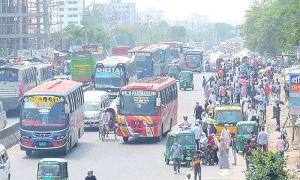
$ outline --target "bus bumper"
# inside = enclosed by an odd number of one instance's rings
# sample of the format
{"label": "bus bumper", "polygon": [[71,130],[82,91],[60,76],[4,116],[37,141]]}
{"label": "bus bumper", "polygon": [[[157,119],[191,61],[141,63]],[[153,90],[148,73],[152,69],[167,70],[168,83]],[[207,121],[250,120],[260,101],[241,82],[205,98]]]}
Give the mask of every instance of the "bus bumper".
{"label": "bus bumper", "polygon": [[54,152],[61,151],[66,151],[67,149],[67,143],[64,144],[60,146],[55,147],[51,146],[53,147],[39,147],[36,142],[35,144],[34,142],[33,146],[29,147],[30,146],[25,146],[22,141],[21,139],[20,142],[20,149],[23,151],[41,151],[46,152],[44,151],[51,152],[56,151]]}

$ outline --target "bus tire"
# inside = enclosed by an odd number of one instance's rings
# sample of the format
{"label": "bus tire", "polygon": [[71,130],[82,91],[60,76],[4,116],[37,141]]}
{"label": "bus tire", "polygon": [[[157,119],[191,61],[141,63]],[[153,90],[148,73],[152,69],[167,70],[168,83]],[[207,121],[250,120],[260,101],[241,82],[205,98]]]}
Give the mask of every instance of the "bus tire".
{"label": "bus tire", "polygon": [[[172,130],[172,118],[171,121],[169,131],[170,133]],[[167,133],[166,132],[166,134],[167,134]]]}
{"label": "bus tire", "polygon": [[68,154],[71,147],[71,138],[68,139],[70,139],[67,144],[66,150],[62,151],[63,156],[64,155],[67,155]]}
{"label": "bus tire", "polygon": [[128,143],[129,137],[123,137],[123,141],[126,143],[127,141]]}
{"label": "bus tire", "polygon": [[162,140],[163,134],[163,125],[161,128],[160,136],[159,136],[155,138],[156,142],[160,142]]}
{"label": "bus tire", "polygon": [[31,156],[32,155],[32,151],[30,150],[26,150],[26,156]]}

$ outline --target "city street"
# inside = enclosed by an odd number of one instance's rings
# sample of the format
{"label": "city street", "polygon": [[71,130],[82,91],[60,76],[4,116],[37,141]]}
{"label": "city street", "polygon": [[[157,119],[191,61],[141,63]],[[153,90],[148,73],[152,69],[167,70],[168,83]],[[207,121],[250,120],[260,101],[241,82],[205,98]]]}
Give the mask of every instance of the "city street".
{"label": "city street", "polygon": [[[93,169],[96,176],[100,179],[126,180],[131,179],[143,180],[154,179],[167,179],[180,180],[185,179],[186,172],[191,169],[183,167],[180,174],[174,174],[172,164],[166,165],[164,161],[165,139],[158,143],[153,139],[141,138],[130,138],[128,143],[124,143],[120,136],[116,141],[113,135],[103,142],[99,140],[97,132],[86,132],[77,147],[73,148],[67,156],[62,156],[58,154],[48,153],[33,153],[33,157],[26,157],[25,152],[19,151],[19,145],[16,145],[9,149],[9,154],[11,159],[12,173],[12,180],[25,179],[36,179],[37,164],[40,159],[47,157],[60,157],[68,160],[69,170],[69,179],[77,180],[82,179],[86,176],[89,169]],[[194,119],[192,118],[193,110],[196,101],[200,101],[200,104],[204,105],[204,100],[203,89],[201,88],[202,76],[210,77],[213,73],[203,73],[199,74],[194,74],[195,91],[179,91],[179,104],[178,123],[181,123],[182,117],[185,113],[189,116],[189,120],[194,124]],[[241,172],[245,169],[245,162],[239,153],[237,166],[232,166],[227,170],[220,170],[218,166],[202,166],[202,179],[243,179],[245,175]],[[233,160],[231,153],[229,159],[231,164]],[[180,130],[177,126],[172,130]]]}

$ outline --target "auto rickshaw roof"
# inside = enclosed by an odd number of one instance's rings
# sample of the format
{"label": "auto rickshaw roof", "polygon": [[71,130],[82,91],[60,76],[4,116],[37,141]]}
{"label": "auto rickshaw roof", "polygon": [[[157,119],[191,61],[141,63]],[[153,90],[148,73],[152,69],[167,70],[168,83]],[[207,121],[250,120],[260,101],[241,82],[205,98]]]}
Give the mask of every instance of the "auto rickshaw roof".
{"label": "auto rickshaw roof", "polygon": [[258,125],[257,122],[253,121],[241,121],[237,123],[237,126],[250,125]]}
{"label": "auto rickshaw roof", "polygon": [[67,163],[67,160],[66,160],[62,158],[44,158],[40,160],[39,163],[42,162],[56,162],[63,163]]}
{"label": "auto rickshaw roof", "polygon": [[215,111],[220,110],[240,110],[241,112],[242,108],[238,106],[217,106],[219,107],[215,107]]}
{"label": "auto rickshaw roof", "polygon": [[186,73],[193,74],[193,72],[191,71],[182,71],[179,73],[183,73],[181,74]]}
{"label": "auto rickshaw roof", "polygon": [[183,135],[194,135],[192,132],[188,131],[172,131],[168,133],[168,136],[172,136]]}

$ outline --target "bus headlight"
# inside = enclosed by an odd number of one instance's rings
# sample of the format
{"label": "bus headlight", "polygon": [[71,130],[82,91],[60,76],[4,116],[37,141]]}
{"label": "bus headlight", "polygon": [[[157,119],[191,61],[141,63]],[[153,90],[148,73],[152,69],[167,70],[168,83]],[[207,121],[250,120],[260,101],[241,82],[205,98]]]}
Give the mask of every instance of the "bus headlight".
{"label": "bus headlight", "polygon": [[54,139],[56,140],[60,140],[65,138],[67,136],[65,135],[57,135],[59,136],[55,136]]}
{"label": "bus headlight", "polygon": [[21,138],[24,139],[30,140],[32,138],[26,135],[21,135]]}

